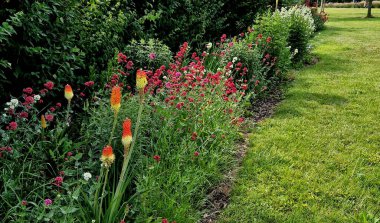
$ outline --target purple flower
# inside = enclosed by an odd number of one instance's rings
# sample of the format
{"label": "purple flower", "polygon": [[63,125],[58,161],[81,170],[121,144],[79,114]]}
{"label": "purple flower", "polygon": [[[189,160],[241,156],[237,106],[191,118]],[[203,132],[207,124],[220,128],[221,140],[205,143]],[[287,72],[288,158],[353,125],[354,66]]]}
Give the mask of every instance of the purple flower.
{"label": "purple flower", "polygon": [[150,59],[153,60],[156,58],[156,54],[154,53],[150,53],[149,56]]}
{"label": "purple flower", "polygon": [[45,199],[44,202],[45,206],[49,206],[52,205],[53,201],[50,199]]}

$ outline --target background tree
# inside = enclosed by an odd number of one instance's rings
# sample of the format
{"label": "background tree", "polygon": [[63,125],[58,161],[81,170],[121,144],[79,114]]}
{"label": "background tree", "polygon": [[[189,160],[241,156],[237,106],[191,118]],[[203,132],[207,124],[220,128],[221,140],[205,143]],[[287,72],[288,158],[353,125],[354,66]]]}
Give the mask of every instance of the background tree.
{"label": "background tree", "polygon": [[366,5],[368,9],[366,18],[372,18],[373,17],[371,13],[372,5],[372,1],[374,0],[366,0]]}

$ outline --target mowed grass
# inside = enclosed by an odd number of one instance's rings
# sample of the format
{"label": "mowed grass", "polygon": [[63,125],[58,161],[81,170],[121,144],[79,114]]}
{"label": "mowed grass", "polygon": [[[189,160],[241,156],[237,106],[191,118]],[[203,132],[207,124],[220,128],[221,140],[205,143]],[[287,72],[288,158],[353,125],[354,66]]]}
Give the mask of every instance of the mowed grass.
{"label": "mowed grass", "polygon": [[251,137],[252,146],[247,155],[234,187],[230,204],[220,217],[219,222],[380,222],[380,9],[373,9],[373,15],[379,17],[374,19],[362,19],[366,14],[366,9],[326,9],[330,19],[325,30],[314,39],[315,53],[321,58],[318,64],[303,69],[296,74],[296,79],[287,91],[285,99],[278,107],[273,117],[261,122]]}

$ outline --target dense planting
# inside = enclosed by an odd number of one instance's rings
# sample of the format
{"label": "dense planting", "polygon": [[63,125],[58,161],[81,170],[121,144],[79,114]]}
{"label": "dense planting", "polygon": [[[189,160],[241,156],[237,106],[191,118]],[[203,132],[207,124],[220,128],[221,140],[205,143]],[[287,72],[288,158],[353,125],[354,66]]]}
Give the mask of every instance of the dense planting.
{"label": "dense planting", "polygon": [[[136,41],[123,45],[118,38],[122,37],[124,21],[115,26],[121,29],[119,34],[110,37],[99,31],[106,27],[113,28],[112,24],[97,27],[91,23],[89,32],[83,31],[83,47],[90,46],[85,51],[68,48],[71,53],[83,53],[83,58],[94,54],[100,47],[113,56],[115,47],[119,49],[113,59],[90,57],[89,74],[73,78],[80,73],[70,72],[71,77],[49,71],[32,82],[33,86],[25,86],[20,97],[11,97],[5,105],[1,118],[0,165],[2,172],[0,180],[0,217],[6,221],[29,222],[34,220],[52,222],[195,222],[200,219],[207,189],[217,181],[233,159],[235,141],[239,138],[238,128],[244,121],[242,115],[245,102],[256,100],[285,79],[287,70],[304,60],[308,53],[307,46],[315,28],[309,8],[296,8],[262,14],[248,30],[233,38],[223,34],[217,42],[204,44],[200,51],[193,50],[188,42],[184,42],[173,58],[170,49],[158,40]],[[92,3],[81,9],[87,10],[86,18],[102,18],[102,10],[111,10],[113,4],[99,5]],[[57,65],[72,66],[79,60],[73,59],[74,63],[57,61]],[[108,22],[112,23],[115,15],[120,19],[128,14],[111,14]],[[103,75],[96,75],[96,66],[104,67]],[[40,4],[47,10],[56,5]],[[102,42],[116,37],[114,44]],[[93,42],[92,30],[97,37],[98,41]],[[114,10],[123,6],[115,4]],[[44,63],[35,61],[37,67]]]}

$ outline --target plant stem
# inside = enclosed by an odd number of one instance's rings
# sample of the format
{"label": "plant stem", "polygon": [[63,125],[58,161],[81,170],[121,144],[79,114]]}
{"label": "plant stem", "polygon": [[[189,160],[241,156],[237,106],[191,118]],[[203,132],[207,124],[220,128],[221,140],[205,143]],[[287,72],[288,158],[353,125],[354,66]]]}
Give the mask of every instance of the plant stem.
{"label": "plant stem", "polygon": [[115,111],[114,114],[114,118],[113,125],[111,133],[109,140],[108,145],[111,145],[111,142],[113,137],[114,131],[116,127],[117,122],[118,112]]}
{"label": "plant stem", "polygon": [[137,140],[138,133],[139,127],[141,121],[141,117],[144,106],[143,99],[144,96],[141,96],[140,100],[140,104],[136,123],[136,127],[134,133],[131,145],[129,151],[128,155],[126,154],[124,155],[124,159],[120,177],[119,180],[116,190],[116,191],[111,202],[111,210],[110,217],[112,217],[114,213],[116,207],[119,206],[121,199],[123,195],[122,189],[125,185],[125,175],[131,156],[133,152],[134,147]]}
{"label": "plant stem", "polygon": [[106,171],[105,178],[102,191],[100,204],[99,209],[100,209],[99,214],[99,223],[101,218],[102,212],[102,204],[104,196],[105,188],[107,184],[108,178],[109,168],[107,167]]}
{"label": "plant stem", "polygon": [[68,127],[69,125],[69,113],[71,105],[71,100],[68,100],[67,110],[66,115],[66,123]]}

